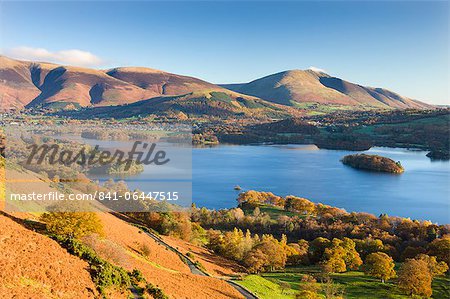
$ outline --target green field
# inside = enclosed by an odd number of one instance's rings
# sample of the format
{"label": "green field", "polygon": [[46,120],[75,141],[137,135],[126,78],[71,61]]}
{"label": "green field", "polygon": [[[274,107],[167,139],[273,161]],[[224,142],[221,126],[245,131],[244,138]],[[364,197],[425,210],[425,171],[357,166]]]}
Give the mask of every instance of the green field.
{"label": "green field", "polygon": [[378,124],[360,127],[354,131],[363,134],[370,134],[368,135],[374,134],[374,128],[385,126],[386,127],[402,127],[430,125],[444,126],[448,126],[450,119],[450,115],[441,115],[421,118],[413,120],[398,123],[384,124]]}
{"label": "green field", "polygon": [[375,109],[375,107],[351,106],[347,105],[331,104],[321,104],[313,102],[307,102],[301,103],[294,101],[290,101],[290,104],[295,108],[307,110],[307,115],[322,115],[330,113],[337,111],[347,111],[362,110],[366,110]]}
{"label": "green field", "polygon": [[[300,281],[302,274],[313,274],[319,272],[318,267],[298,267],[294,268],[286,268],[286,272],[264,273],[260,275],[249,275],[237,282],[256,294],[260,299],[275,299],[294,298],[296,293],[300,287]],[[357,271],[352,271],[344,273],[331,275],[333,282],[344,289],[344,297],[350,299],[358,299],[362,298],[377,299],[406,299],[412,297],[402,294],[398,289],[394,280],[388,282],[384,284],[378,280]],[[435,278],[433,282],[433,298],[443,299],[444,298],[450,298],[450,276]],[[279,286],[282,281],[290,284],[290,289],[284,290]]]}
{"label": "green field", "polygon": [[[284,210],[283,208],[270,205],[258,205],[259,208],[261,213],[267,213],[272,219],[276,219],[280,216],[286,215],[287,216],[291,217],[296,216],[300,217],[304,216],[298,213]],[[245,213],[245,214],[249,214],[253,213],[254,209],[255,208],[246,208],[244,207],[243,209]]]}
{"label": "green field", "polygon": [[295,289],[290,289],[286,291],[283,291],[278,283],[279,282],[274,282],[258,275],[248,275],[241,281],[235,281],[239,284],[245,287],[251,291],[260,298],[262,299],[266,298],[277,299],[294,298],[296,291]]}

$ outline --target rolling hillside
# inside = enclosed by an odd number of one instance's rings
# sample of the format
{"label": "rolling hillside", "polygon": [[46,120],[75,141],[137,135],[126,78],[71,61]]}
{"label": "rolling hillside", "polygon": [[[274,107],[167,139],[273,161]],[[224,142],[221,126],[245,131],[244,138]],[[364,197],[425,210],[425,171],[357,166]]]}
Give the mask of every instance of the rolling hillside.
{"label": "rolling hillside", "polygon": [[25,228],[20,224],[22,220],[0,212],[0,224],[2,228],[0,236],[0,265],[2,269],[0,273],[0,298],[98,298],[98,293],[95,286],[90,277],[88,264],[76,257],[71,255],[56,242],[49,238]]}
{"label": "rolling hillside", "polygon": [[[193,77],[183,76],[147,68],[134,67],[99,70],[67,66],[59,66],[54,64],[20,61],[0,56],[0,88],[1,96],[0,109],[10,109],[37,108],[42,107],[56,109],[70,109],[85,107],[109,107],[104,109],[92,109],[82,115],[105,114],[109,113],[114,117],[129,117],[137,115],[147,115],[151,113],[167,113],[171,114],[182,112],[188,115],[222,117],[232,116],[277,117],[284,117],[296,112],[292,109],[273,104],[251,96],[243,95],[238,93]],[[132,103],[136,103],[128,106],[121,106]]]}
{"label": "rolling hillside", "polygon": [[257,118],[261,119],[274,118],[285,118],[291,115],[298,115],[300,112],[292,108],[261,100],[262,99],[251,97],[242,97],[224,92],[213,91],[209,92],[197,92],[176,96],[161,96],[121,106],[97,107],[84,110],[74,111],[63,111],[58,114],[67,115],[81,119],[88,119],[93,117],[106,118],[127,118],[137,116],[145,117],[151,114],[159,116],[175,117],[181,119],[201,117],[199,118],[207,118]]}
{"label": "rolling hillside", "polygon": [[3,56],[0,56],[0,109],[20,109],[37,97],[40,93],[39,89],[35,86],[31,77],[30,67],[29,63],[22,62],[9,59]]}
{"label": "rolling hillside", "polygon": [[[220,86],[195,78],[142,67],[120,67],[107,70],[100,70],[46,63],[21,61],[0,56],[0,109],[4,110],[43,107],[57,109],[71,109],[83,107],[118,106],[147,100],[147,102],[127,107],[121,114],[132,116],[131,111],[137,115],[158,112],[181,112],[192,115],[212,115],[218,117],[234,115],[268,117],[281,117],[298,113],[292,108],[311,109],[307,104],[335,105],[349,109],[397,108],[402,109],[410,108],[429,109],[433,106],[401,96],[386,89],[366,87],[348,82],[320,72],[295,70],[278,73],[244,84],[229,84]],[[96,112],[103,112],[106,110],[92,110]]]}
{"label": "rolling hillside", "polygon": [[205,92],[214,91],[223,92],[235,98],[241,95],[218,86],[195,78],[168,73],[147,68],[116,68],[108,70],[99,70],[68,66],[61,66],[53,64],[21,61],[11,59],[0,55],[0,91],[2,95],[0,107],[4,109],[42,106],[46,107],[63,108],[73,104],[74,108],[92,106],[105,106],[122,105],[165,95],[170,96],[183,95],[195,92]]}
{"label": "rolling hillside", "polygon": [[[0,195],[0,264],[0,298],[101,298],[95,280],[92,276],[93,271],[90,265],[49,237],[40,229],[31,228],[31,223],[38,225],[39,213],[18,213],[4,212],[4,195]],[[169,298],[200,298],[209,299],[244,298],[241,294],[224,280],[218,278],[194,274],[188,265],[175,252],[171,251],[135,226],[106,212],[98,212],[97,215],[101,222],[104,232],[102,236],[90,235],[81,240],[85,245],[94,250],[97,255],[112,264],[128,271],[138,269],[146,280],[162,289]],[[33,188],[33,191],[43,193],[55,190],[49,185],[43,184],[38,175],[30,171],[8,169],[8,179],[15,180],[39,181],[41,189]],[[236,275],[231,267],[236,268],[235,264],[222,258],[209,254],[208,259],[220,263],[208,265],[213,274]],[[110,287],[105,290],[107,298],[131,298],[130,290],[121,290]],[[0,191],[4,191],[4,168],[0,163]],[[13,192],[31,192],[24,189],[26,184],[13,185]],[[179,241],[180,247],[193,245]],[[200,255],[209,253],[205,249]],[[132,296],[132,298],[145,298],[138,296]],[[74,193],[79,191],[73,188]]]}
{"label": "rolling hillside", "polygon": [[379,88],[366,87],[333,77],[327,74],[310,70],[291,70],[267,76],[248,83],[238,84],[225,84],[221,86],[237,92],[258,97],[276,103],[296,107],[303,107],[302,104],[309,103],[329,104],[349,106],[357,108],[388,108],[405,109],[409,108],[428,109],[433,108],[433,106],[401,96],[391,91],[385,89]]}
{"label": "rolling hillside", "polygon": [[191,92],[209,90],[225,91],[223,88],[205,81],[196,78],[174,74],[148,68],[138,67],[120,67],[105,71],[109,76],[134,85],[146,90],[154,92],[157,95],[177,95],[186,94]]}
{"label": "rolling hillside", "polygon": [[1,109],[43,106],[55,106],[64,107],[68,105],[73,105],[76,107],[94,105],[114,105],[127,103],[155,96],[156,94],[133,85],[114,78],[101,71],[84,68],[65,66],[59,66],[54,64],[19,61],[0,56],[0,86],[2,94],[2,100],[0,106]]}

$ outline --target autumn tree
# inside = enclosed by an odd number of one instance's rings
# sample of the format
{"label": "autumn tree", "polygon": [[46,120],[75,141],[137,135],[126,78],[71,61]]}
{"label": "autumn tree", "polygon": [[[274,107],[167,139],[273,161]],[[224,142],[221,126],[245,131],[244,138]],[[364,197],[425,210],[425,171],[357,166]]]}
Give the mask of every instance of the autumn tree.
{"label": "autumn tree", "polygon": [[208,243],[208,247],[212,249],[216,252],[226,257],[233,259],[237,261],[242,261],[249,251],[253,248],[254,244],[259,243],[259,237],[256,235],[252,238],[250,231],[247,230],[245,234],[239,228],[234,228],[234,230],[230,232],[221,233],[220,231],[215,231],[211,230],[207,232]]}
{"label": "autumn tree", "polygon": [[423,247],[419,246],[407,246],[403,251],[400,257],[400,260],[403,261],[407,259],[415,258],[417,255],[425,253],[426,251]]}
{"label": "autumn tree", "polygon": [[190,215],[188,213],[180,212],[167,212],[165,213],[158,213],[161,215],[160,232],[165,235],[171,235],[182,239],[190,242],[192,235],[192,228],[190,219]]}
{"label": "autumn tree", "polygon": [[224,243],[225,243],[223,234],[220,231],[211,229],[207,231],[207,235],[208,243],[207,245],[209,249],[211,249],[216,252],[219,253],[222,249],[224,247]]}
{"label": "autumn tree", "polygon": [[328,238],[318,237],[309,243],[309,256],[310,260],[312,263],[316,263],[321,260],[326,249],[327,248],[331,246],[331,242]]}
{"label": "autumn tree", "polygon": [[103,234],[103,227],[100,219],[95,213],[89,212],[47,212],[42,215],[41,219],[46,225],[47,230],[51,233],[62,236],[76,238],[80,238],[90,234]]}
{"label": "autumn tree", "polygon": [[387,280],[396,276],[396,273],[394,269],[395,265],[393,260],[390,256],[385,253],[381,252],[375,252],[377,253],[372,253],[367,256],[363,267],[364,269],[364,274],[372,276],[381,279],[382,283],[383,283]]}
{"label": "autumn tree", "polygon": [[221,251],[227,254],[231,258],[235,260],[240,261],[244,258],[245,254],[252,249],[253,244],[250,232],[248,231],[244,234],[241,229],[234,228],[233,232],[226,232],[225,235],[223,247]]}
{"label": "autumn tree", "polygon": [[244,252],[243,248],[241,245],[242,241],[244,238],[244,234],[241,229],[233,228],[235,229],[231,232],[227,232],[224,241],[225,241],[223,250],[221,251],[227,252],[230,256],[231,257],[236,260],[240,260],[243,258]]}
{"label": "autumn tree", "polygon": [[286,253],[287,253],[287,263],[291,265],[299,265],[303,264],[305,265],[309,264],[309,260],[308,255],[309,244],[308,241],[304,240],[300,240],[296,243],[289,243],[288,246]]}
{"label": "autumn tree", "polygon": [[271,235],[263,235],[260,242],[253,247],[245,256],[243,262],[248,267],[250,272],[257,273],[263,271],[272,271],[276,269],[283,269],[285,266],[287,258],[286,251],[286,241],[284,236],[281,241],[279,241]]}
{"label": "autumn tree", "polygon": [[317,204],[316,208],[317,212],[317,215],[322,217],[325,218],[329,218],[338,217],[343,215],[347,213],[346,212],[345,210],[334,207],[327,205],[321,204]]}
{"label": "autumn tree", "polygon": [[270,235],[263,235],[260,244],[256,245],[254,248],[259,249],[267,255],[269,261],[267,265],[270,271],[277,269],[284,269],[287,259],[283,244],[277,240],[277,239]]}
{"label": "autumn tree", "polygon": [[344,260],[348,269],[353,270],[357,270],[362,264],[363,263],[358,252],[356,250],[356,245],[354,241],[348,238],[343,238],[343,239],[340,246],[344,247],[345,253]]}
{"label": "autumn tree", "polygon": [[419,254],[416,258],[416,259],[424,261],[427,263],[430,273],[433,279],[436,276],[443,275],[449,268],[448,266],[444,261],[438,262],[435,256],[430,256],[423,254]]}
{"label": "autumn tree", "polygon": [[342,240],[334,238],[330,247],[325,249],[324,254],[324,259],[322,263],[324,270],[328,273],[338,273],[347,271],[347,269],[356,270],[363,263],[358,253],[355,248],[356,245],[354,241],[348,238],[345,238]]}
{"label": "autumn tree", "polygon": [[305,274],[301,278],[299,286],[300,291],[296,295],[295,299],[318,299],[323,298],[317,293],[320,289],[319,285],[318,285],[316,280],[313,276]]}
{"label": "autumn tree", "polygon": [[327,248],[324,253],[324,257],[325,259],[322,263],[323,268],[326,273],[341,273],[346,271],[347,270],[344,258],[345,254],[345,251],[343,247],[339,246],[332,246],[331,248]]}
{"label": "autumn tree", "polygon": [[284,199],[281,197],[277,196],[270,192],[260,192],[253,190],[249,190],[249,191],[241,193],[239,195],[237,200],[240,205],[246,205],[255,206],[263,204],[268,204],[278,206],[284,206]]}
{"label": "autumn tree", "polygon": [[361,257],[361,258],[365,259],[369,254],[377,252],[381,252],[384,251],[385,247],[382,240],[378,239],[375,239],[367,238],[363,240],[359,239],[355,240],[356,246],[356,248]]}
{"label": "autumn tree", "polygon": [[431,297],[432,293],[431,282],[432,284],[432,276],[429,270],[429,266],[424,260],[414,259],[407,259],[403,264],[399,272],[398,279],[398,285],[400,289],[410,296],[414,295],[426,297]]}
{"label": "autumn tree", "polygon": [[290,211],[292,211],[308,215],[313,214],[314,214],[315,210],[315,204],[307,199],[293,196],[288,196],[284,199],[286,200],[285,205],[285,210]]}
{"label": "autumn tree", "polygon": [[431,242],[428,247],[428,251],[427,254],[431,256],[436,256],[436,257],[438,261],[444,261],[449,267],[450,265],[450,236],[446,236],[440,239],[436,239]]}
{"label": "autumn tree", "polygon": [[259,249],[254,249],[256,250],[251,250],[246,256],[244,259],[244,263],[247,267],[247,268],[250,273],[258,273],[264,270],[265,266],[269,264],[268,257],[268,256]]}

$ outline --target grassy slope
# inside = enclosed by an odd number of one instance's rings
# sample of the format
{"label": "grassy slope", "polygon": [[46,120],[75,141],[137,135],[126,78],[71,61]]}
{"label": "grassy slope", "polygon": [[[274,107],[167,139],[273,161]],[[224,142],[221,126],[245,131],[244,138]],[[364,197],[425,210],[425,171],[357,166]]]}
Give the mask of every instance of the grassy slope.
{"label": "grassy slope", "polygon": [[[280,216],[286,215],[291,217],[296,216],[302,216],[297,213],[288,211],[286,211],[282,208],[270,205],[261,205],[257,206],[259,207],[261,213],[267,213],[272,219],[276,219]],[[245,215],[246,214],[252,214],[254,210],[253,208],[244,208]]]}
{"label": "grassy slope", "polygon": [[450,121],[450,115],[448,114],[446,115],[442,115],[422,118],[410,121],[400,122],[402,123],[386,124],[377,124],[369,126],[361,127],[356,130],[357,133],[372,134],[374,134],[374,129],[378,127],[384,126],[391,127],[408,126],[427,125],[435,125],[448,126],[448,125]]}
{"label": "grassy slope", "polygon": [[248,275],[241,281],[235,281],[245,287],[251,291],[261,299],[267,298],[268,299],[278,299],[293,298],[295,292],[293,289],[289,290],[283,292],[283,291],[278,284],[260,276],[256,275]]}
{"label": "grassy slope", "polygon": [[300,103],[293,101],[291,101],[292,106],[296,108],[306,110],[306,114],[310,116],[317,115],[324,115],[330,113],[339,111],[362,110],[371,110],[371,108],[362,106],[337,105],[329,104],[324,104],[305,102],[307,103]]}
{"label": "grassy slope", "polygon": [[128,105],[96,107],[84,110],[76,111],[62,111],[60,114],[82,119],[87,119],[95,117],[104,118],[108,118],[112,117],[117,119],[128,118],[132,118],[138,116],[144,117],[152,114],[162,116],[181,112],[191,117],[198,118],[216,118],[225,119],[230,117],[243,118],[259,118],[263,119],[274,118],[279,119],[288,117],[291,115],[299,115],[300,112],[292,108],[274,104],[255,98],[248,97],[244,98],[236,94],[230,93],[205,91],[174,96],[162,96],[156,97],[146,100],[135,102]]}
{"label": "grassy slope", "polygon": [[[243,280],[238,282],[258,295],[261,299],[278,298],[293,298],[295,293],[299,290],[301,275],[308,273],[314,273],[319,270],[315,267],[303,267],[299,268],[287,268],[286,272],[274,273],[265,273],[260,276],[256,275],[252,275],[246,276]],[[364,298],[375,299],[405,299],[410,297],[402,294],[398,289],[393,281],[383,284],[378,280],[357,271],[352,271],[344,273],[331,275],[334,282],[344,287],[345,291],[345,298],[350,299]],[[441,277],[435,278],[433,282],[433,298],[450,298],[450,276]],[[286,282],[291,285],[291,289],[283,292],[278,282]]]}

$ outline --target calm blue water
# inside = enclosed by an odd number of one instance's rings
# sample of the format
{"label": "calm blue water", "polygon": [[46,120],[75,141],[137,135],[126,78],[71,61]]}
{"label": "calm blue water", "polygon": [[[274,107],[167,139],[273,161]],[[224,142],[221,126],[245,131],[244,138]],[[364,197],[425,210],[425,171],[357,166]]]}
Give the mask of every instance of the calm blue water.
{"label": "calm blue water", "polygon": [[[216,147],[192,149],[192,199],[197,206],[217,209],[235,207],[238,192],[233,189],[237,184],[244,190],[270,191],[279,196],[293,195],[307,198],[314,202],[319,202],[346,209],[348,211],[368,212],[377,215],[384,213],[394,216],[409,217],[413,219],[429,220],[440,223],[450,223],[450,162],[430,161],[425,151],[412,151],[404,149],[380,148],[373,148],[366,153],[382,155],[401,162],[405,169],[404,173],[400,175],[357,170],[342,164],[339,160],[344,156],[356,152],[329,150],[319,150],[314,146],[298,145],[268,146],[264,145],[254,146],[222,145]],[[157,173],[149,166],[145,166],[144,172],[138,175],[122,177],[130,188],[145,191],[155,191],[162,183],[151,182],[151,179],[162,175],[159,168]],[[190,178],[190,162],[178,175],[170,166],[167,173],[178,178]],[[106,141],[100,145],[118,147],[121,142]],[[189,153],[184,160],[190,160],[190,149],[185,148],[181,155]],[[89,143],[99,143],[88,139],[82,139]],[[103,181],[108,178],[92,177]]]}
{"label": "calm blue water", "polygon": [[282,196],[290,194],[307,198],[315,202],[319,202],[343,208],[349,211],[362,211],[375,214],[386,213],[393,216],[399,216],[430,220],[441,223],[450,223],[450,162],[432,162],[423,151],[410,151],[402,149],[374,148],[366,152],[382,155],[401,162],[406,171],[400,175],[369,172],[354,169],[344,165],[339,160],[344,156],[355,152],[312,149],[308,146],[288,145],[286,146],[221,146],[210,148],[197,148],[193,150],[193,200],[197,205],[216,209],[234,207],[236,203],[237,191],[233,190],[234,185],[239,185],[245,190],[253,190],[269,191]]}

